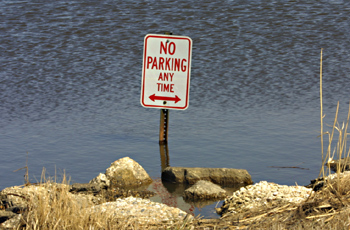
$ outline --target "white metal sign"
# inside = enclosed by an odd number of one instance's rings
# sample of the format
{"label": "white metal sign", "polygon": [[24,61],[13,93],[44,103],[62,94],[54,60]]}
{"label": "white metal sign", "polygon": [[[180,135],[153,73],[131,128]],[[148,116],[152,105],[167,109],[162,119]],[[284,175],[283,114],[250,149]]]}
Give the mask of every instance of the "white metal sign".
{"label": "white metal sign", "polygon": [[141,97],[141,104],[145,107],[183,110],[188,107],[189,99],[190,77],[191,64],[192,44],[191,38],[183,36],[147,34],[144,39],[143,67],[142,74]]}

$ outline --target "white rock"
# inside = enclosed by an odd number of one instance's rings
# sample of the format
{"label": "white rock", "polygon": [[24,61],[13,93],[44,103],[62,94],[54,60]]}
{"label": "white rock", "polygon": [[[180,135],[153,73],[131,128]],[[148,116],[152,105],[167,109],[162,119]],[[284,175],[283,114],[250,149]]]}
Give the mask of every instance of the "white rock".
{"label": "white rock", "polygon": [[124,157],[112,163],[110,167],[106,169],[106,173],[105,174],[107,178],[117,185],[124,186],[138,186],[152,182],[152,180],[145,170],[144,170],[142,166],[140,165],[135,161],[128,157]]}
{"label": "white rock", "polygon": [[159,224],[165,221],[170,220],[182,222],[186,216],[190,219],[194,217],[187,215],[187,213],[177,208],[171,207],[164,204],[153,202],[147,199],[136,198],[132,197],[130,197],[123,199],[118,199],[114,202],[109,202],[94,206],[90,210],[98,215],[102,212],[106,212],[111,215],[115,216],[119,218],[128,218],[129,223],[134,221],[140,224]]}
{"label": "white rock", "polygon": [[[267,204],[267,202],[271,203],[277,201],[278,203],[283,202],[295,203],[299,203],[305,200],[312,193],[312,189],[306,188],[302,186],[292,186],[278,185],[274,183],[269,183],[265,181],[262,181],[256,184],[248,186],[244,189],[242,188],[234,193],[230,198],[226,198],[220,210],[228,210],[227,213],[232,212],[229,210],[233,210],[236,212],[240,212],[249,211],[249,209],[254,207],[261,208]],[[241,192],[248,189],[249,193]],[[221,215],[225,215],[225,213],[221,213]]]}

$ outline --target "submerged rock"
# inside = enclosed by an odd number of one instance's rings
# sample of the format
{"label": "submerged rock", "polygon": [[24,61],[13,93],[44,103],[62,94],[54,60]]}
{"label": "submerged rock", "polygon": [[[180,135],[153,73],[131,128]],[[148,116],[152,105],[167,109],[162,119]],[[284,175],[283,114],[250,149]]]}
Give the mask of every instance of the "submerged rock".
{"label": "submerged rock", "polygon": [[205,181],[201,180],[201,181],[196,182],[193,186],[184,191],[183,196],[185,200],[193,200],[193,201],[206,199],[208,200],[225,198],[227,196],[227,192],[219,186],[208,181]]}
{"label": "submerged rock", "polygon": [[194,184],[198,181],[203,180],[210,181],[216,184],[227,186],[235,186],[238,184],[245,185],[249,185],[253,183],[250,175],[247,171],[243,169],[221,168],[197,168],[175,167],[166,167],[162,173],[162,181],[174,183],[181,183]]}

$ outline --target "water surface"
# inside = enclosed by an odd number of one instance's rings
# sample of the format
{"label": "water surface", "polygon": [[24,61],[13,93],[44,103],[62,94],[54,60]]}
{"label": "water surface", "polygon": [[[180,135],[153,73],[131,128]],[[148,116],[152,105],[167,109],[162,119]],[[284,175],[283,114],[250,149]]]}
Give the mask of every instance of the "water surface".
{"label": "water surface", "polygon": [[[128,156],[140,163],[155,180],[160,177],[161,165],[158,142],[159,110],[143,108],[139,103],[141,79],[143,39],[146,34],[170,31],[177,35],[190,36],[193,41],[191,82],[189,108],[184,111],[170,111],[169,144],[169,164],[173,166],[196,167],[222,167],[247,169],[255,182],[263,180],[287,185],[306,184],[318,175],[321,165],[320,124],[319,79],[320,51],[323,47],[323,81],[324,111],[327,123],[331,125],[335,112],[336,102],[340,101],[340,121],[344,120],[349,103],[350,31],[350,3],[341,0],[312,2],[304,1],[224,1],[220,2],[202,1],[197,3],[185,1],[119,1],[115,0],[89,1],[75,1],[59,0],[54,2],[36,1],[0,1],[0,158],[0,188],[22,184],[24,171],[12,172],[26,165],[27,152],[30,178],[39,180],[43,166],[51,176],[65,172],[75,182],[85,183],[102,172],[114,161],[122,157]],[[303,168],[277,168],[297,166]]]}

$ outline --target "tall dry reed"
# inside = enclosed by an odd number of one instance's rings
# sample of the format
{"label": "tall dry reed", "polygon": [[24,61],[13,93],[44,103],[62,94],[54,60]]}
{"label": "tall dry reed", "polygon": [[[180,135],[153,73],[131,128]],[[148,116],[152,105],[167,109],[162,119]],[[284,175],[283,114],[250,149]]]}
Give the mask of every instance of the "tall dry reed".
{"label": "tall dry reed", "polygon": [[[350,103],[349,106],[347,120],[340,125],[338,121],[339,107],[339,102],[338,100],[334,121],[332,127],[332,132],[324,132],[323,118],[326,116],[323,114],[322,77],[322,63],[323,49],[321,49],[320,62],[320,104],[321,138],[321,144],[322,164],[319,176],[322,176],[324,179],[327,175],[331,174],[330,163],[334,161],[335,157],[338,160],[336,170],[338,183],[337,184],[337,188],[339,191],[340,187],[340,173],[344,171],[346,167],[349,162],[347,162],[349,159],[350,149],[347,150],[347,139],[349,122],[350,114]],[[324,156],[324,143],[323,136],[328,134],[328,145],[327,149],[326,156]],[[338,137],[335,141],[335,130],[338,134]],[[325,174],[325,165],[327,165],[327,171]],[[335,145],[333,146],[334,141]]]}

